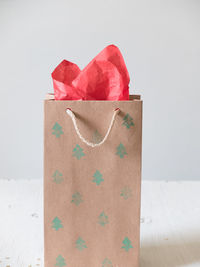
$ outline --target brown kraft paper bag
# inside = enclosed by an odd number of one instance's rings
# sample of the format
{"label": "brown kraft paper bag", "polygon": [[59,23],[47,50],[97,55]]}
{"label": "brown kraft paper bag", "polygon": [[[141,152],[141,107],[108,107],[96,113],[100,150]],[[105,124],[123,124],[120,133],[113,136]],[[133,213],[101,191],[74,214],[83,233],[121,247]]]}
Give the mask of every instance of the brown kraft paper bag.
{"label": "brown kraft paper bag", "polygon": [[[70,267],[139,267],[139,237],[140,221],[141,165],[142,117],[142,102],[139,96],[132,96],[129,101],[55,101],[49,94],[44,103],[45,120],[44,125],[44,225],[45,267],[61,267],[65,266]],[[91,143],[101,143],[111,124],[112,126],[105,142],[98,146],[94,147],[89,146],[81,140],[74,125],[73,119],[66,112],[66,108],[72,111],[81,135]],[[115,109],[119,111],[114,117]]]}

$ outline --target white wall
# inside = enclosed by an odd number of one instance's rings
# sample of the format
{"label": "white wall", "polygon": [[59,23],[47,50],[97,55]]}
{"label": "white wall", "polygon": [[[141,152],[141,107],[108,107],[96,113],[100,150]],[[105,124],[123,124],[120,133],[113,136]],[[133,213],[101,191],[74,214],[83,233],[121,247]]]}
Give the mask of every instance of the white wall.
{"label": "white wall", "polygon": [[45,93],[52,90],[51,72],[62,59],[67,59],[76,63],[82,68],[100,51],[107,45],[112,43],[118,45],[124,56],[131,78],[131,93],[138,93],[142,95],[144,102],[143,143],[143,179],[200,179],[200,74],[200,1],[196,0],[137,0],[90,0],[41,1],[0,0],[0,118],[1,122],[0,141],[0,178],[42,178],[43,144],[43,100]]}

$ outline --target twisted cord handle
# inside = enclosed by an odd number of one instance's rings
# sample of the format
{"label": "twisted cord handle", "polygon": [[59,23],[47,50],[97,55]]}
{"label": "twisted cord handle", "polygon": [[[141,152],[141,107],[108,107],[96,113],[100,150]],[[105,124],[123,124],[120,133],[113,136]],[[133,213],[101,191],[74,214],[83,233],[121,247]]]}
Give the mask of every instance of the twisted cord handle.
{"label": "twisted cord handle", "polygon": [[82,141],[83,142],[88,145],[88,146],[93,147],[101,146],[107,139],[110,133],[112,128],[117,115],[119,114],[120,110],[119,108],[116,108],[114,111],[109,127],[105,136],[101,142],[97,143],[93,143],[86,140],[81,134],[77,125],[76,118],[75,114],[73,112],[69,107],[68,109],[67,107],[66,112],[72,120],[75,130],[77,134]]}

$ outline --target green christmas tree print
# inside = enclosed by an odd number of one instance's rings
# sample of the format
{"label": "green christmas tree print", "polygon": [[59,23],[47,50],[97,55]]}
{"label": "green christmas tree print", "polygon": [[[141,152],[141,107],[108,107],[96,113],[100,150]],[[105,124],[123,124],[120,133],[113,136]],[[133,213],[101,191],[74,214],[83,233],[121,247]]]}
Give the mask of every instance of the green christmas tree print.
{"label": "green christmas tree print", "polygon": [[93,177],[95,178],[92,180],[95,184],[96,182],[96,185],[100,185],[102,181],[103,183],[104,179],[103,180],[102,175],[98,170],[94,173]]}
{"label": "green christmas tree print", "polygon": [[124,244],[121,248],[126,249],[124,250],[128,252],[130,248],[134,248],[133,247],[130,240],[129,241],[128,237],[125,237],[123,241],[123,245]]}
{"label": "green christmas tree print", "polygon": [[53,175],[52,178],[53,176],[53,180],[56,184],[60,184],[63,180],[63,176],[62,173],[61,173],[57,170],[56,170]]}
{"label": "green christmas tree print", "polygon": [[77,144],[75,148],[73,150],[73,156],[77,158],[78,160],[82,158],[80,157],[82,157],[86,154],[83,153],[83,149]]}
{"label": "green christmas tree print", "polygon": [[105,226],[105,224],[109,223],[108,218],[108,216],[103,212],[99,215],[98,219],[98,223],[102,226]]}
{"label": "green christmas tree print", "polygon": [[60,255],[56,258],[56,262],[55,266],[57,267],[61,267],[66,266],[65,259]]}
{"label": "green christmas tree print", "polygon": [[102,267],[113,267],[112,264],[112,262],[107,258],[105,258],[102,263]]}
{"label": "green christmas tree print", "polygon": [[125,186],[121,191],[120,197],[121,196],[126,200],[132,196],[132,192],[130,188],[127,186]]}
{"label": "green christmas tree print", "polygon": [[76,242],[76,248],[81,251],[86,248],[87,248],[85,241],[80,237],[79,237]]}
{"label": "green christmas tree print", "polygon": [[53,228],[57,231],[61,228],[63,228],[63,226],[60,219],[57,217],[55,217],[52,222],[52,228]]}
{"label": "green christmas tree print", "polygon": [[76,192],[76,193],[72,195],[72,199],[71,202],[75,204],[77,206],[82,202],[83,202],[81,194],[78,192]]}
{"label": "green christmas tree print", "polygon": [[97,131],[94,131],[92,139],[92,142],[96,144],[100,143],[102,141],[102,137],[100,133],[96,130]]}
{"label": "green christmas tree print", "polygon": [[128,155],[127,154],[126,150],[123,144],[121,142],[120,144],[117,148],[117,150],[116,154],[119,155],[120,158],[124,158],[124,155]]}
{"label": "green christmas tree print", "polygon": [[123,122],[124,120],[123,125],[125,125],[127,129],[130,129],[131,126],[134,126],[133,119],[128,113],[124,116],[123,120]]}
{"label": "green christmas tree print", "polygon": [[53,127],[52,130],[53,130],[52,134],[56,136],[58,139],[62,133],[63,134],[64,134],[62,130],[62,127],[56,122]]}

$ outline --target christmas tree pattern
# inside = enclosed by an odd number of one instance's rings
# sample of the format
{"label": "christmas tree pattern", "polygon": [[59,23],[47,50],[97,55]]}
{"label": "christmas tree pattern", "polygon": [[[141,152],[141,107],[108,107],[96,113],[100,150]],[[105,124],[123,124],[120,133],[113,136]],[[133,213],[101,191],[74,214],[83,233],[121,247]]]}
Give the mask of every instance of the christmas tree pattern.
{"label": "christmas tree pattern", "polygon": [[60,255],[56,258],[56,262],[55,266],[60,267],[66,266],[65,259]]}
{"label": "christmas tree pattern", "polygon": [[92,139],[92,142],[96,144],[100,143],[102,141],[102,137],[100,133],[96,130],[97,131],[94,131]]}
{"label": "christmas tree pattern", "polygon": [[78,160],[82,158],[80,157],[82,157],[86,154],[83,153],[83,149],[77,144],[75,148],[73,150],[73,156],[77,158]]}
{"label": "christmas tree pattern", "polygon": [[76,192],[76,193],[72,195],[72,199],[71,202],[75,204],[77,206],[82,202],[83,202],[81,194],[78,192]]}
{"label": "christmas tree pattern", "polygon": [[123,121],[125,122],[121,123],[126,126],[127,129],[130,129],[131,126],[134,126],[133,119],[128,113],[124,116]]}
{"label": "christmas tree pattern", "polygon": [[58,139],[62,133],[63,134],[64,134],[62,130],[62,127],[56,122],[53,127],[52,130],[53,130],[52,134],[56,136]]}
{"label": "christmas tree pattern", "polygon": [[76,248],[81,251],[86,248],[87,248],[87,247],[84,240],[80,237],[79,237],[76,242]]}
{"label": "christmas tree pattern", "polygon": [[52,228],[53,228],[57,231],[61,228],[63,228],[63,226],[60,219],[57,217],[55,217],[52,222]]}
{"label": "christmas tree pattern", "polygon": [[62,183],[63,179],[63,177],[62,173],[61,173],[57,170],[56,170],[53,175],[52,178],[53,176],[53,181],[57,184],[58,184]]}
{"label": "christmas tree pattern", "polygon": [[94,176],[93,182],[97,184],[95,185],[100,185],[102,181],[103,183],[104,179],[103,180],[102,175],[98,170],[94,173],[93,178]]}
{"label": "christmas tree pattern", "polygon": [[105,258],[102,263],[102,267],[113,267],[112,264],[112,262],[107,258]]}
{"label": "christmas tree pattern", "polygon": [[120,197],[121,196],[126,200],[132,196],[132,192],[130,188],[127,186],[125,186],[121,191]]}
{"label": "christmas tree pattern", "polygon": [[98,219],[98,223],[102,226],[105,226],[105,224],[109,223],[108,218],[108,216],[103,212],[99,215]]}
{"label": "christmas tree pattern", "polygon": [[133,247],[130,240],[129,241],[128,237],[125,237],[123,241],[123,245],[124,244],[121,248],[126,249],[124,250],[128,252],[130,248],[134,248]]}
{"label": "christmas tree pattern", "polygon": [[128,155],[127,154],[126,150],[123,144],[121,142],[120,144],[117,148],[117,150],[116,154],[119,155],[120,158],[124,158],[124,155]]}

